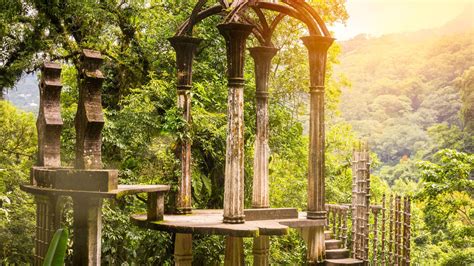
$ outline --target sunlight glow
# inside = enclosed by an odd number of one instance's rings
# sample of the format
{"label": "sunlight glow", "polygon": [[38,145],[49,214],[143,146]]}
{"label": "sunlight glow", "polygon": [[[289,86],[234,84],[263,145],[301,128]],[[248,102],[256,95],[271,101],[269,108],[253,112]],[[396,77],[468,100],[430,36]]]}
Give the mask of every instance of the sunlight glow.
{"label": "sunlight glow", "polygon": [[467,9],[474,10],[474,1],[468,0],[347,0],[347,10],[350,17],[345,26],[340,23],[328,28],[334,32],[335,39],[346,40],[363,33],[376,36],[391,33],[415,31],[428,28],[441,27],[447,22],[453,19]]}

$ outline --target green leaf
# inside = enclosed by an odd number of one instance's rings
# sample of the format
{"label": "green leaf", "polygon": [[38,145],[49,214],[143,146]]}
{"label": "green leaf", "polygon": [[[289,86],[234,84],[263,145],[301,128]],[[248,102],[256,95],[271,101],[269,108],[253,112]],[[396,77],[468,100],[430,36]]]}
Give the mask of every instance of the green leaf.
{"label": "green leaf", "polygon": [[66,253],[68,237],[68,231],[65,229],[58,229],[53,236],[51,241],[44,261],[43,266],[60,266],[64,265],[65,253]]}

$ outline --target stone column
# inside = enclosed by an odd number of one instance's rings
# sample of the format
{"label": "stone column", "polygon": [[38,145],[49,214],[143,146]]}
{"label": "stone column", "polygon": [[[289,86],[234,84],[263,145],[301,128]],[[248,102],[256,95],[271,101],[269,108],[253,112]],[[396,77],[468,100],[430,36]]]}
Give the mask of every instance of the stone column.
{"label": "stone column", "polygon": [[[269,197],[269,177],[268,173],[269,153],[270,151],[268,143],[269,128],[268,105],[268,80],[270,71],[271,61],[276,54],[278,50],[277,48],[260,46],[262,47],[258,47],[250,48],[250,54],[254,60],[255,66],[256,94],[256,134],[254,160],[254,171],[253,182],[252,205],[253,208],[270,208]],[[270,242],[268,236],[259,236],[254,239],[253,247],[254,265],[269,265],[269,250]]]}
{"label": "stone column", "polygon": [[184,234],[176,233],[174,252],[175,265],[178,266],[191,266],[192,264],[192,235],[190,234]]}
{"label": "stone column", "polygon": [[[61,163],[60,156],[60,139],[63,123],[60,110],[60,96],[62,85],[60,81],[61,71],[61,65],[56,63],[46,62],[42,68],[42,72],[40,86],[40,104],[37,122],[38,142],[38,166],[55,167],[60,167]],[[36,222],[35,253],[34,265],[42,265],[51,239],[56,230],[60,227],[60,212],[58,196],[50,195],[35,195],[37,213]]]}
{"label": "stone column", "polygon": [[308,265],[318,265],[323,264],[324,260],[325,252],[325,241],[324,226],[318,226],[314,227],[308,227],[302,228],[300,232],[306,244],[307,248],[307,261]]}
{"label": "stone column", "polygon": [[259,236],[255,238],[254,237],[253,250],[254,261],[253,265],[256,266],[260,266],[269,265],[269,253],[270,243],[269,236]]}
{"label": "stone column", "polygon": [[[201,40],[195,38],[184,36],[176,36],[169,39],[172,46],[176,50],[177,72],[177,91],[178,97],[177,101],[178,107],[183,110],[183,116],[189,125],[191,122],[191,95],[190,91],[192,87],[192,65],[195,52]],[[185,138],[179,143],[179,157],[181,164],[181,175],[178,181],[178,193],[176,207],[178,213],[187,214],[192,212],[192,197],[191,190],[192,186],[191,181],[191,142]]]}
{"label": "stone column", "polygon": [[326,215],[325,206],[325,177],[324,172],[325,162],[324,158],[325,144],[324,109],[324,85],[327,51],[334,39],[320,36],[309,36],[301,38],[308,50],[309,57],[310,77],[310,129],[309,133],[310,143],[309,147],[308,180],[308,219],[325,219]]}
{"label": "stone column", "polygon": [[241,237],[237,237],[227,236],[226,239],[226,245],[225,254],[224,265],[227,266],[241,266],[245,265],[244,260],[243,238]]}
{"label": "stone column", "polygon": [[226,148],[225,181],[224,194],[224,223],[244,223],[245,219],[244,212],[244,125],[243,115],[244,115],[243,91],[244,87],[244,75],[243,77],[245,48],[246,40],[253,27],[252,25],[236,23],[220,24],[218,28],[220,32],[225,38],[227,50],[228,78],[228,109],[227,116],[228,122]]}
{"label": "stone column", "polygon": [[[325,137],[324,114],[324,93],[325,89],[324,85],[327,53],[327,51],[335,39],[321,36],[309,36],[301,38],[308,50],[310,74],[310,128],[309,133],[310,143],[309,147],[308,178],[308,204],[307,219],[326,219],[325,202],[325,175],[324,171],[325,165]],[[315,264],[323,262],[325,255],[324,226],[311,227],[307,233],[307,259],[310,264]]]}
{"label": "stone column", "polygon": [[[100,52],[84,49],[81,61],[79,88],[79,102],[75,119],[76,135],[76,156],[75,167],[79,169],[102,169],[101,152],[101,132],[104,125],[104,119],[102,110],[101,95],[101,88],[104,77],[100,69],[103,59]],[[102,199],[86,196],[75,196],[73,200],[74,219],[73,224],[74,235],[73,248],[74,252],[73,257],[73,265],[100,265],[101,255],[101,238],[102,218],[101,211]]]}
{"label": "stone column", "polygon": [[268,174],[269,152],[270,152],[268,142],[269,125],[268,108],[268,83],[271,61],[277,52],[278,48],[268,47],[256,47],[248,49],[255,63],[256,97],[256,137],[255,144],[254,169],[252,203],[252,208],[269,208],[269,178]]}

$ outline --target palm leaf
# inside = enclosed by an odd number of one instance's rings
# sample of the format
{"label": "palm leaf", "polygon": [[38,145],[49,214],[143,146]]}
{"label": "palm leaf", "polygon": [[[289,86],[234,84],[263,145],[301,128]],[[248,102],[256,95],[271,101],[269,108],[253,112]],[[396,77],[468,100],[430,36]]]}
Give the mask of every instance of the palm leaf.
{"label": "palm leaf", "polygon": [[64,265],[64,260],[67,247],[68,235],[68,231],[65,229],[58,229],[53,236],[51,241],[44,261],[42,266],[60,266]]}

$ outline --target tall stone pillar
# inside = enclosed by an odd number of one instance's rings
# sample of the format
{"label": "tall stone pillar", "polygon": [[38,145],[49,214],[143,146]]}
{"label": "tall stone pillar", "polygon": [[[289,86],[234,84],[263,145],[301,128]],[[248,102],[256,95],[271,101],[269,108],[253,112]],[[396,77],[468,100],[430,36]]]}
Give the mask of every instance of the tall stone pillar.
{"label": "tall stone pillar", "polygon": [[192,256],[192,235],[190,234],[184,234],[176,233],[174,252],[175,266],[191,266],[193,257]]}
{"label": "tall stone pillar", "polygon": [[309,147],[308,196],[308,219],[325,219],[326,215],[325,206],[325,176],[324,172],[325,162],[324,156],[325,146],[324,106],[324,95],[325,89],[324,85],[327,51],[334,39],[320,36],[309,36],[301,38],[308,50],[309,57],[310,77],[310,129],[309,133],[310,143]]}
{"label": "tall stone pillar", "polygon": [[[177,91],[178,97],[177,101],[178,107],[183,110],[183,117],[190,125],[191,119],[191,95],[190,91],[192,87],[192,65],[195,52],[201,40],[195,38],[184,36],[176,36],[169,39],[172,46],[176,50],[177,72]],[[179,145],[179,157],[181,164],[181,175],[178,181],[178,193],[176,205],[178,213],[187,214],[192,212],[192,197],[191,190],[192,186],[191,181],[191,142],[187,139],[183,139]]]}
{"label": "tall stone pillar", "polygon": [[226,245],[224,263],[225,266],[241,266],[245,265],[244,260],[243,238],[242,237],[238,237],[226,236]]}
{"label": "tall stone pillar", "polygon": [[[60,167],[61,163],[60,156],[60,139],[63,123],[60,111],[60,96],[62,85],[60,81],[61,71],[61,65],[47,61],[42,68],[42,72],[40,86],[40,104],[37,122],[38,142],[38,166],[55,167]],[[37,219],[36,224],[35,251],[34,265],[42,265],[51,239],[56,230],[60,227],[60,205],[58,200],[58,196],[50,195],[35,195]]]}
{"label": "tall stone pillar", "polygon": [[[101,88],[104,77],[100,69],[103,59],[100,52],[84,49],[81,62],[79,89],[79,103],[75,119],[76,135],[76,156],[75,167],[79,169],[102,169],[101,152],[101,132],[104,125],[104,118],[102,110],[101,95]],[[74,252],[73,257],[73,265],[100,265],[101,253],[101,238],[102,218],[101,211],[102,199],[86,196],[74,196],[73,201],[74,220],[73,225],[74,235],[73,248]]]}
{"label": "tall stone pillar", "polygon": [[245,219],[244,212],[244,144],[244,105],[243,101],[244,77],[244,59],[246,40],[250,33],[253,27],[252,25],[236,23],[220,24],[218,28],[220,32],[225,38],[227,50],[228,78],[228,109],[227,116],[228,122],[226,148],[225,178],[224,197],[224,223],[244,223]]}
{"label": "tall stone pillar", "polygon": [[[270,151],[268,142],[269,128],[268,101],[268,80],[270,71],[271,61],[277,52],[277,48],[260,46],[262,47],[258,47],[250,48],[250,54],[254,60],[255,66],[256,94],[256,134],[254,160],[254,171],[253,182],[252,205],[253,208],[270,208],[269,197],[269,153]],[[259,236],[254,239],[253,247],[254,265],[269,265],[269,251],[270,241],[268,236]]]}
{"label": "tall stone pillar", "polygon": [[265,236],[263,235],[255,238],[254,239],[253,248],[252,252],[254,257],[253,264],[255,266],[264,266],[269,265],[269,257],[270,241],[269,236]]}
{"label": "tall stone pillar", "polygon": [[[335,39],[321,36],[309,36],[301,38],[308,50],[310,74],[310,127],[309,134],[310,142],[309,146],[308,179],[308,204],[307,219],[326,219],[325,202],[325,137],[324,114],[324,95],[325,89],[324,85],[327,55],[327,51]],[[308,263],[315,264],[323,262],[325,255],[324,230],[324,226],[319,226],[310,229],[307,234]]]}
{"label": "tall stone pillar", "polygon": [[269,130],[268,103],[268,83],[271,61],[277,52],[278,48],[268,47],[256,47],[248,49],[255,63],[256,97],[256,137],[255,144],[254,169],[252,203],[252,208],[270,208],[269,197],[269,178],[268,174],[269,152],[268,136]]}

